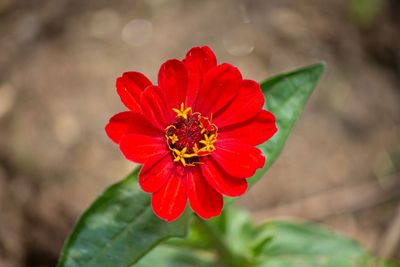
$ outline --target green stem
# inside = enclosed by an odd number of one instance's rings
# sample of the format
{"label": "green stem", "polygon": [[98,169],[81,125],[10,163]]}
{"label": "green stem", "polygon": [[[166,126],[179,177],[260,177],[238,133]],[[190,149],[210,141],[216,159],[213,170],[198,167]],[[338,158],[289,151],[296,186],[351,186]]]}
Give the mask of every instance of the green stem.
{"label": "green stem", "polygon": [[229,248],[226,244],[222,236],[208,223],[202,219],[197,216],[194,216],[197,224],[201,231],[205,236],[205,238],[209,240],[211,245],[213,246],[216,251],[220,261],[227,267],[239,267],[250,266],[249,262],[248,262],[238,255],[235,255]]}

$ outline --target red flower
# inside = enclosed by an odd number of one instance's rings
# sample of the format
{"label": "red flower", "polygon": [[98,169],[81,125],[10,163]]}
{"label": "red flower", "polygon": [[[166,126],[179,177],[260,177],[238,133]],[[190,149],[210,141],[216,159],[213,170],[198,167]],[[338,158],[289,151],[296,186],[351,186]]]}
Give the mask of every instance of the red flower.
{"label": "red flower", "polygon": [[214,53],[207,47],[195,47],[190,50],[182,61],[176,59],[168,60],[161,66],[158,76],[158,85],[154,85],[140,72],[126,72],[116,80],[117,91],[122,101],[129,110],[114,115],[106,127],[107,134],[120,148],[125,157],[131,161],[144,164],[139,175],[140,186],[145,192],[152,193],[152,206],[155,213],[164,220],[173,221],[183,213],[188,200],[195,213],[206,219],[220,214],[223,206],[223,195],[233,197],[242,195],[247,189],[247,178],[253,176],[256,170],[264,166],[265,159],[261,151],[254,146],[264,142],[273,136],[276,131],[274,114],[262,109],[264,102],[264,97],[257,82],[243,79],[238,69],[229,64],[217,64]]}

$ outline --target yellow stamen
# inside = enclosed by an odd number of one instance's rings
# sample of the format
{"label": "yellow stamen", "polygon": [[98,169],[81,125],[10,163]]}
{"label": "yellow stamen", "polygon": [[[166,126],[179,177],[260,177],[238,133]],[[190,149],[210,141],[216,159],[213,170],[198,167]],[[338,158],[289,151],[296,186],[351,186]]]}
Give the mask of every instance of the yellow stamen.
{"label": "yellow stamen", "polygon": [[170,139],[172,144],[175,144],[178,140],[179,142],[179,138],[174,134],[171,136],[166,137],[169,139]]}
{"label": "yellow stamen", "polygon": [[194,166],[194,164],[192,163],[187,164],[185,159],[195,157],[197,157],[197,155],[196,153],[188,154],[186,153],[187,149],[185,146],[180,152],[178,149],[173,149],[174,162],[181,162],[183,166]]}
{"label": "yellow stamen", "polygon": [[173,149],[174,157],[174,162],[178,162],[180,161],[185,167],[186,165],[186,164],[184,156],[187,150],[186,146],[185,148],[184,148],[180,151],[176,149]]}
{"label": "yellow stamen", "polygon": [[188,113],[192,111],[192,108],[190,107],[188,107],[185,109],[184,103],[181,103],[180,109],[173,108],[172,110],[176,113],[177,113],[176,117],[178,118],[181,117],[186,120],[188,116]]}
{"label": "yellow stamen", "polygon": [[193,150],[196,155],[199,151],[199,149],[197,145],[198,144],[194,144],[193,149]]}
{"label": "yellow stamen", "polygon": [[209,136],[205,134],[204,133],[204,137],[205,139],[200,141],[199,143],[204,144],[204,145],[205,146],[200,149],[204,151],[211,152],[215,150],[214,142],[215,143],[217,139],[215,134],[212,134]]}

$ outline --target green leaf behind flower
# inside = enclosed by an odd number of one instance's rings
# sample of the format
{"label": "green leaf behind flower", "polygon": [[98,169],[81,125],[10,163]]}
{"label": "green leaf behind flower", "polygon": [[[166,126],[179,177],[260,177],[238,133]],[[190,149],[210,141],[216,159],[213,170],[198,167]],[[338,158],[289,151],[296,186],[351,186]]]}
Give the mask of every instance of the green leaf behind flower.
{"label": "green leaf behind flower", "polygon": [[319,63],[290,72],[278,75],[261,83],[260,85],[266,99],[264,108],[268,110],[274,114],[276,118],[276,122],[278,130],[274,137],[258,147],[265,153],[267,161],[264,168],[258,171],[253,178],[249,179],[249,183],[252,185],[257,182],[276,160],[280,154],[292,129],[304,108],[305,105],[318,82],[324,69],[324,63]]}
{"label": "green leaf behind flower", "polygon": [[[133,264],[160,242],[170,237],[181,237],[186,234],[191,212],[186,212],[183,216],[173,223],[164,222],[154,215],[151,209],[150,196],[139,189],[137,181],[138,170],[137,170],[122,181],[113,185],[100,195],[79,220],[64,246],[59,262],[58,267],[103,267],[125,267]],[[265,108],[274,113],[277,118],[278,132],[271,140],[260,146],[267,157],[267,163],[265,167],[256,173],[255,177],[249,180],[252,185],[266,172],[279,155],[294,124],[298,118],[305,104],[319,79],[324,67],[321,63],[277,76],[262,83],[261,87],[266,98]]]}

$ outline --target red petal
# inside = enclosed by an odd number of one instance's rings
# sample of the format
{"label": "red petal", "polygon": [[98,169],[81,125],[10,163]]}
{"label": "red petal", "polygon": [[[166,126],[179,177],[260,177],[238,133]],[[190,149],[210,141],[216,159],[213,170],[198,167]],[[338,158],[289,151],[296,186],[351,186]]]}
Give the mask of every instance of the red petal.
{"label": "red petal", "polygon": [[180,175],[176,173],[170,177],[167,182],[163,188],[152,195],[152,206],[154,211],[156,215],[165,220],[169,222],[174,220],[180,216],[183,212],[186,206],[187,200],[186,180],[184,175]]}
{"label": "red petal", "polygon": [[117,92],[125,106],[131,110],[137,112],[141,112],[141,109],[139,103],[141,92],[148,86],[152,83],[142,74],[138,72],[125,72],[122,76],[118,78],[116,82]]}
{"label": "red petal", "polygon": [[188,173],[187,180],[188,196],[191,208],[201,217],[205,219],[220,215],[223,205],[223,200],[222,195],[213,189],[205,180],[201,173],[199,168],[193,166]]}
{"label": "red petal", "polygon": [[222,168],[224,171],[233,176],[240,177],[249,177],[253,176],[256,170],[264,166],[265,159],[261,151],[253,146],[232,141],[224,140],[219,139],[216,143],[216,149],[211,155]]}
{"label": "red petal", "polygon": [[264,97],[262,93],[261,89],[258,83],[254,81],[250,80],[243,80],[237,95],[230,104],[220,112],[214,116],[214,123],[221,129],[226,126],[241,122],[252,118],[257,115],[263,107],[264,103]]}
{"label": "red petal", "polygon": [[170,151],[165,151],[165,154],[161,154],[160,157],[154,157],[145,162],[140,172],[139,177],[139,183],[144,192],[152,193],[157,191],[161,189],[168,180],[174,173],[176,168],[176,164],[174,164]]}
{"label": "red petal", "polygon": [[141,112],[140,106],[139,103],[139,99],[138,92],[131,93],[130,91],[135,91],[133,90],[129,91],[127,87],[124,82],[124,78],[120,77],[116,80],[117,93],[118,93],[121,99],[121,100],[128,109],[135,112]]}
{"label": "red petal", "polygon": [[186,56],[183,62],[186,67],[188,74],[189,81],[188,83],[187,102],[187,106],[193,106],[198,93],[198,91],[202,83],[205,73],[211,68],[216,66],[217,62],[215,55],[209,47],[206,46],[202,47],[195,47],[191,49],[187,52]]}
{"label": "red petal", "polygon": [[234,197],[239,196],[246,192],[247,186],[247,181],[244,179],[239,179],[230,175],[226,173],[216,164],[215,160],[209,157],[205,157],[201,166],[202,173],[206,179],[209,184],[220,193],[227,196]]}
{"label": "red petal", "polygon": [[128,111],[126,112],[122,112],[117,114],[112,117],[111,118],[108,124],[106,125],[105,130],[107,134],[111,140],[118,144],[123,136],[128,132],[129,127],[133,122],[133,112]]}
{"label": "red petal", "polygon": [[128,84],[129,85],[136,86],[142,91],[147,87],[153,84],[151,82],[145,75],[139,72],[131,71],[132,72],[127,72],[123,73],[123,76],[126,80]]}
{"label": "red petal", "polygon": [[187,88],[188,78],[187,72],[185,67],[181,61],[174,59],[165,62],[161,67],[159,71],[158,78],[158,84],[164,93],[167,104],[169,108],[168,112],[173,113],[171,108],[179,108],[181,104],[185,102]]}
{"label": "red petal", "polygon": [[160,88],[156,86],[148,86],[143,93],[141,99],[141,104],[144,116],[150,121],[159,129],[164,130],[174,119],[172,112],[165,112],[170,108],[167,107],[164,99],[163,94]]}
{"label": "red petal", "polygon": [[252,119],[245,122],[226,127],[220,130],[218,134],[218,138],[222,140],[227,140],[243,142],[252,145],[257,145],[263,143],[269,139],[275,134],[277,130],[274,115],[267,111],[263,110],[258,113],[256,117]]}
{"label": "red petal", "polygon": [[120,148],[125,157],[130,160],[139,163],[143,163],[152,157],[156,157],[164,153],[167,149],[165,139],[164,137],[155,137],[143,135],[135,134],[126,134],[122,139],[120,143]]}
{"label": "red petal", "polygon": [[203,84],[199,91],[195,110],[200,112],[203,115],[208,116],[212,113],[214,114],[228,104],[238,92],[238,89],[241,83],[242,79],[241,75],[238,69],[228,64],[222,64],[213,68],[207,72],[204,78]]}
{"label": "red petal", "polygon": [[105,128],[107,134],[115,143],[119,143],[124,135],[131,133],[134,133],[142,135],[159,136],[163,136],[163,131],[158,130],[148,123],[146,119],[140,114],[128,111],[126,112],[122,112],[117,114],[112,117],[108,123]]}

